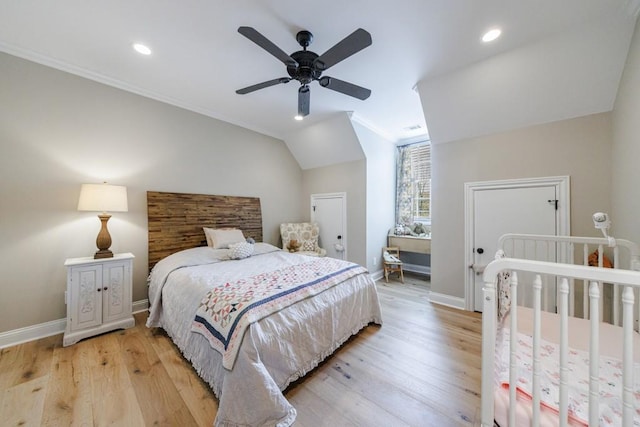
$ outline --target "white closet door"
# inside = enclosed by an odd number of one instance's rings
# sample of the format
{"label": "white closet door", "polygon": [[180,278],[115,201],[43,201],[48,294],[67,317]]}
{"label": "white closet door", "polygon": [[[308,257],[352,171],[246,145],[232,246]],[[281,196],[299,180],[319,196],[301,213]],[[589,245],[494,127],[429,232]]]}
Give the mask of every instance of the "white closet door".
{"label": "white closet door", "polygon": [[347,249],[346,218],[346,193],[332,193],[330,194],[317,194],[311,195],[311,221],[318,223],[320,231],[319,243],[327,252],[327,256],[339,259],[347,259],[346,254]]}

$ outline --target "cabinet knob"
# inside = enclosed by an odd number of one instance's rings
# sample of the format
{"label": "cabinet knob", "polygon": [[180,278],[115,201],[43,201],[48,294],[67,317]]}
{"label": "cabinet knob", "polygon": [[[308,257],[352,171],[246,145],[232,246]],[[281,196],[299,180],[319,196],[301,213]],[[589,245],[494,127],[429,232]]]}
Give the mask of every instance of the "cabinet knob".
{"label": "cabinet knob", "polygon": [[109,288],[105,286],[103,289],[105,291],[109,290],[107,289]]}
{"label": "cabinet knob", "polygon": [[102,289],[101,288],[97,288],[97,292],[101,292]]}

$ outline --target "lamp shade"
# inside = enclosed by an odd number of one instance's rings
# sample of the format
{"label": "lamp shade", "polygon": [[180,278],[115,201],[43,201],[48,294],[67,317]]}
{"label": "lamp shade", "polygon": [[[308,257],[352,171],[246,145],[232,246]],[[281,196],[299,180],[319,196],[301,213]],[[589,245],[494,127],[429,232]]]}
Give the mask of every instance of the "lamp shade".
{"label": "lamp shade", "polygon": [[80,194],[77,210],[82,211],[118,212],[128,212],[127,191],[126,186],[120,186],[105,184],[82,184]]}

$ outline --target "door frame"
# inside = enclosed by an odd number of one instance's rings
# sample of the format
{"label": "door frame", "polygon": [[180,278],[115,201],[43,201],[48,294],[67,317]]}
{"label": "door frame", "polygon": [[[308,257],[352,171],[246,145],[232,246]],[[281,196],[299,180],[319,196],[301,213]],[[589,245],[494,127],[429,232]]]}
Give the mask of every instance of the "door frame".
{"label": "door frame", "polygon": [[474,310],[474,273],[470,267],[474,261],[473,247],[475,231],[474,226],[474,198],[477,191],[518,188],[555,186],[558,203],[556,213],[557,235],[569,235],[570,231],[570,176],[557,176],[553,177],[545,177],[475,182],[464,183],[465,205],[465,228],[464,245],[465,255],[464,259],[465,279],[465,309],[470,311]]}
{"label": "door frame", "polygon": [[310,218],[313,223],[315,218],[314,209],[315,201],[319,199],[333,199],[337,198],[342,199],[342,240],[341,244],[342,244],[344,248],[343,255],[342,259],[347,260],[348,243],[347,222],[347,192],[337,192],[335,193],[323,193],[311,194],[310,199]]}

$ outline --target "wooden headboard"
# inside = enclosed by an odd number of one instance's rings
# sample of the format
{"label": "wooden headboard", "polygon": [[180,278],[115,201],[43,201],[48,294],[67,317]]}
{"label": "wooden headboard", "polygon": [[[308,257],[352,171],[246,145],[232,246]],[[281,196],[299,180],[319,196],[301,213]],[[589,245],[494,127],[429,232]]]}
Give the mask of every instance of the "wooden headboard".
{"label": "wooden headboard", "polygon": [[148,233],[148,252],[149,272],[160,259],[178,251],[199,246],[206,246],[206,240],[202,227],[217,228],[240,228],[246,237],[251,237],[257,242],[261,242],[263,238],[260,198],[255,197],[244,197],[147,191]]}

